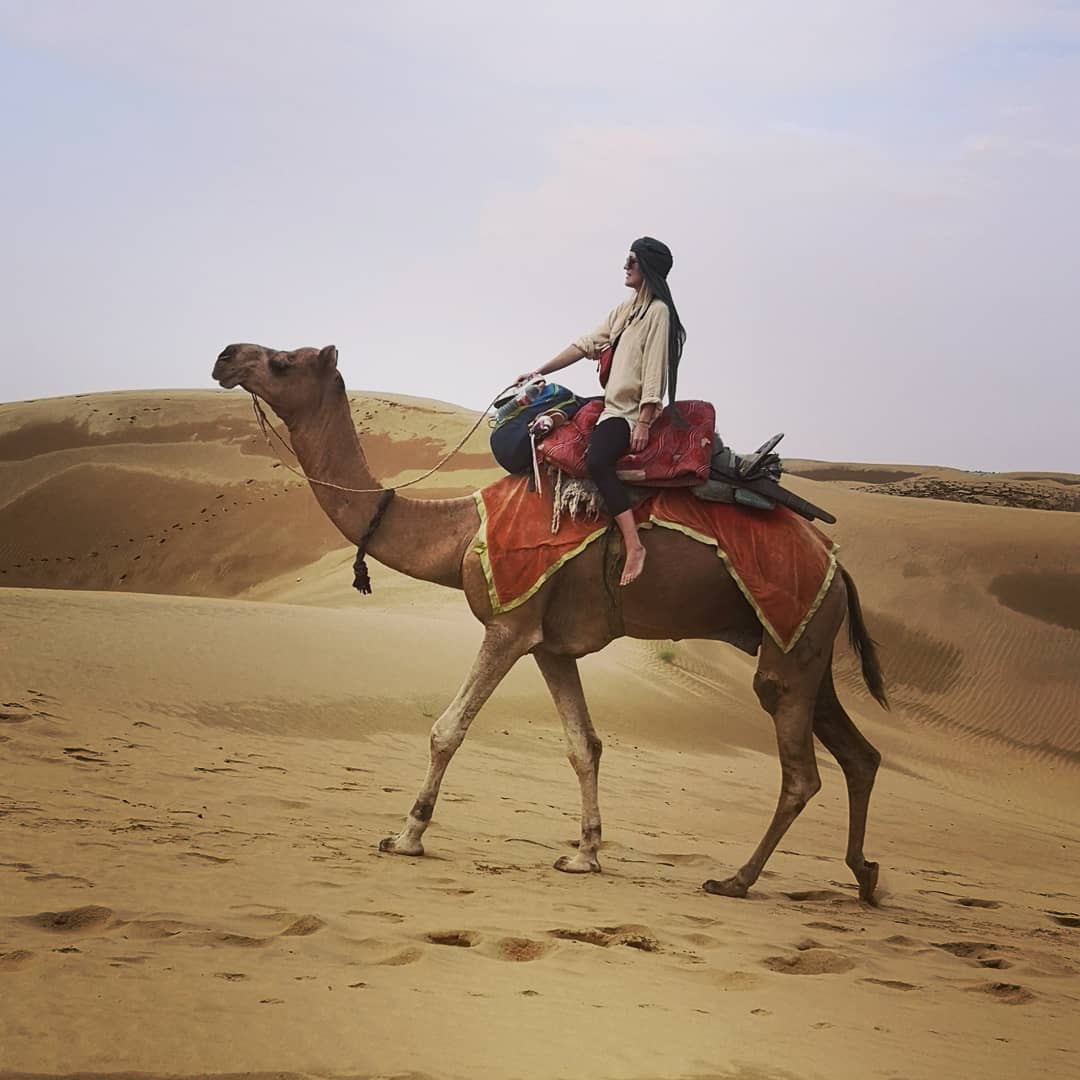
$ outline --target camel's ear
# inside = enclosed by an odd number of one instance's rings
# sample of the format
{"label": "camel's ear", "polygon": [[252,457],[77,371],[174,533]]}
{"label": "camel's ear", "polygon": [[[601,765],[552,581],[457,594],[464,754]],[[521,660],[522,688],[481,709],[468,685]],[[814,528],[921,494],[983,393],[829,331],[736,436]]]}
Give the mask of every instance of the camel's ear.
{"label": "camel's ear", "polygon": [[335,345],[328,345],[321,350],[318,357],[320,367],[324,370],[336,370],[338,354]]}

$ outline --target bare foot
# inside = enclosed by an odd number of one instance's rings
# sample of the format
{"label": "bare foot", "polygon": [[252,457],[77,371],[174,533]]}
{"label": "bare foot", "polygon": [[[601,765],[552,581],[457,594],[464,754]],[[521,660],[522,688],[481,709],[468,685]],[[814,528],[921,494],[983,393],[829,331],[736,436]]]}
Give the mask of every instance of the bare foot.
{"label": "bare foot", "polygon": [[572,856],[562,856],[554,863],[554,868],[565,873],[601,873],[601,867],[597,860],[578,853]]}
{"label": "bare foot", "polygon": [[644,568],[646,556],[646,548],[640,544],[637,548],[628,550],[620,582],[620,586],[625,586],[636,580]]}

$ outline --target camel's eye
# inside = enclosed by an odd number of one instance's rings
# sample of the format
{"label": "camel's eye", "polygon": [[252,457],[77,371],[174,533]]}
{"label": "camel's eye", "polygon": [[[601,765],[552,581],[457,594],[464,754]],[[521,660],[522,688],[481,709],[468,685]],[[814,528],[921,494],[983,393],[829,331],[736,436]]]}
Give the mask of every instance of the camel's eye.
{"label": "camel's eye", "polygon": [[288,361],[280,354],[275,354],[269,358],[269,366],[272,372],[278,375],[283,375],[287,373],[290,367]]}

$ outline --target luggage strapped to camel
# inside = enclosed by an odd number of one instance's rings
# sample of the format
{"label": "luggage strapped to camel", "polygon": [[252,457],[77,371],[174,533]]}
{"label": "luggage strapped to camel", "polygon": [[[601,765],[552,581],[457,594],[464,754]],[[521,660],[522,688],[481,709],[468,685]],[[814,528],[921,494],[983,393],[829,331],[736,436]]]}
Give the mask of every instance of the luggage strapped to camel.
{"label": "luggage strapped to camel", "polygon": [[[751,454],[739,455],[715,432],[715,410],[710,402],[688,400],[674,403],[685,424],[674,423],[671,405],[663,410],[653,424],[648,445],[638,453],[629,452],[617,461],[616,473],[625,483],[639,489],[683,486],[704,501],[729,503],[764,512],[783,504],[808,520],[837,521],[833,515],[781,486],[782,460],[774,451],[784,434],[776,434]],[[492,422],[491,449],[496,459],[508,473],[527,475],[534,469],[533,453],[552,475],[558,496],[553,525],[556,529],[560,511],[597,513],[600,504],[585,466],[585,454],[591,434],[604,405],[601,399],[580,399],[565,387],[547,382],[538,396],[525,405],[513,395],[501,400],[496,418]],[[535,417],[560,411],[567,420],[550,432],[531,441],[529,429]]]}

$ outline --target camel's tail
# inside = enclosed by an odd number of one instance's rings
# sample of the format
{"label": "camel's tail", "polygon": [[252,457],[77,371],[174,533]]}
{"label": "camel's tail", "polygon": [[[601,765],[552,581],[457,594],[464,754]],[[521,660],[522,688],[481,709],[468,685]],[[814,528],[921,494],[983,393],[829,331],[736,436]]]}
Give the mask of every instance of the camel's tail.
{"label": "camel's tail", "polygon": [[840,570],[847,592],[849,641],[860,661],[864,680],[870,692],[883,708],[890,709],[885,691],[883,673],[877,653],[875,641],[870,637],[863,616],[857,590],[853,579],[844,567],[840,566]]}

